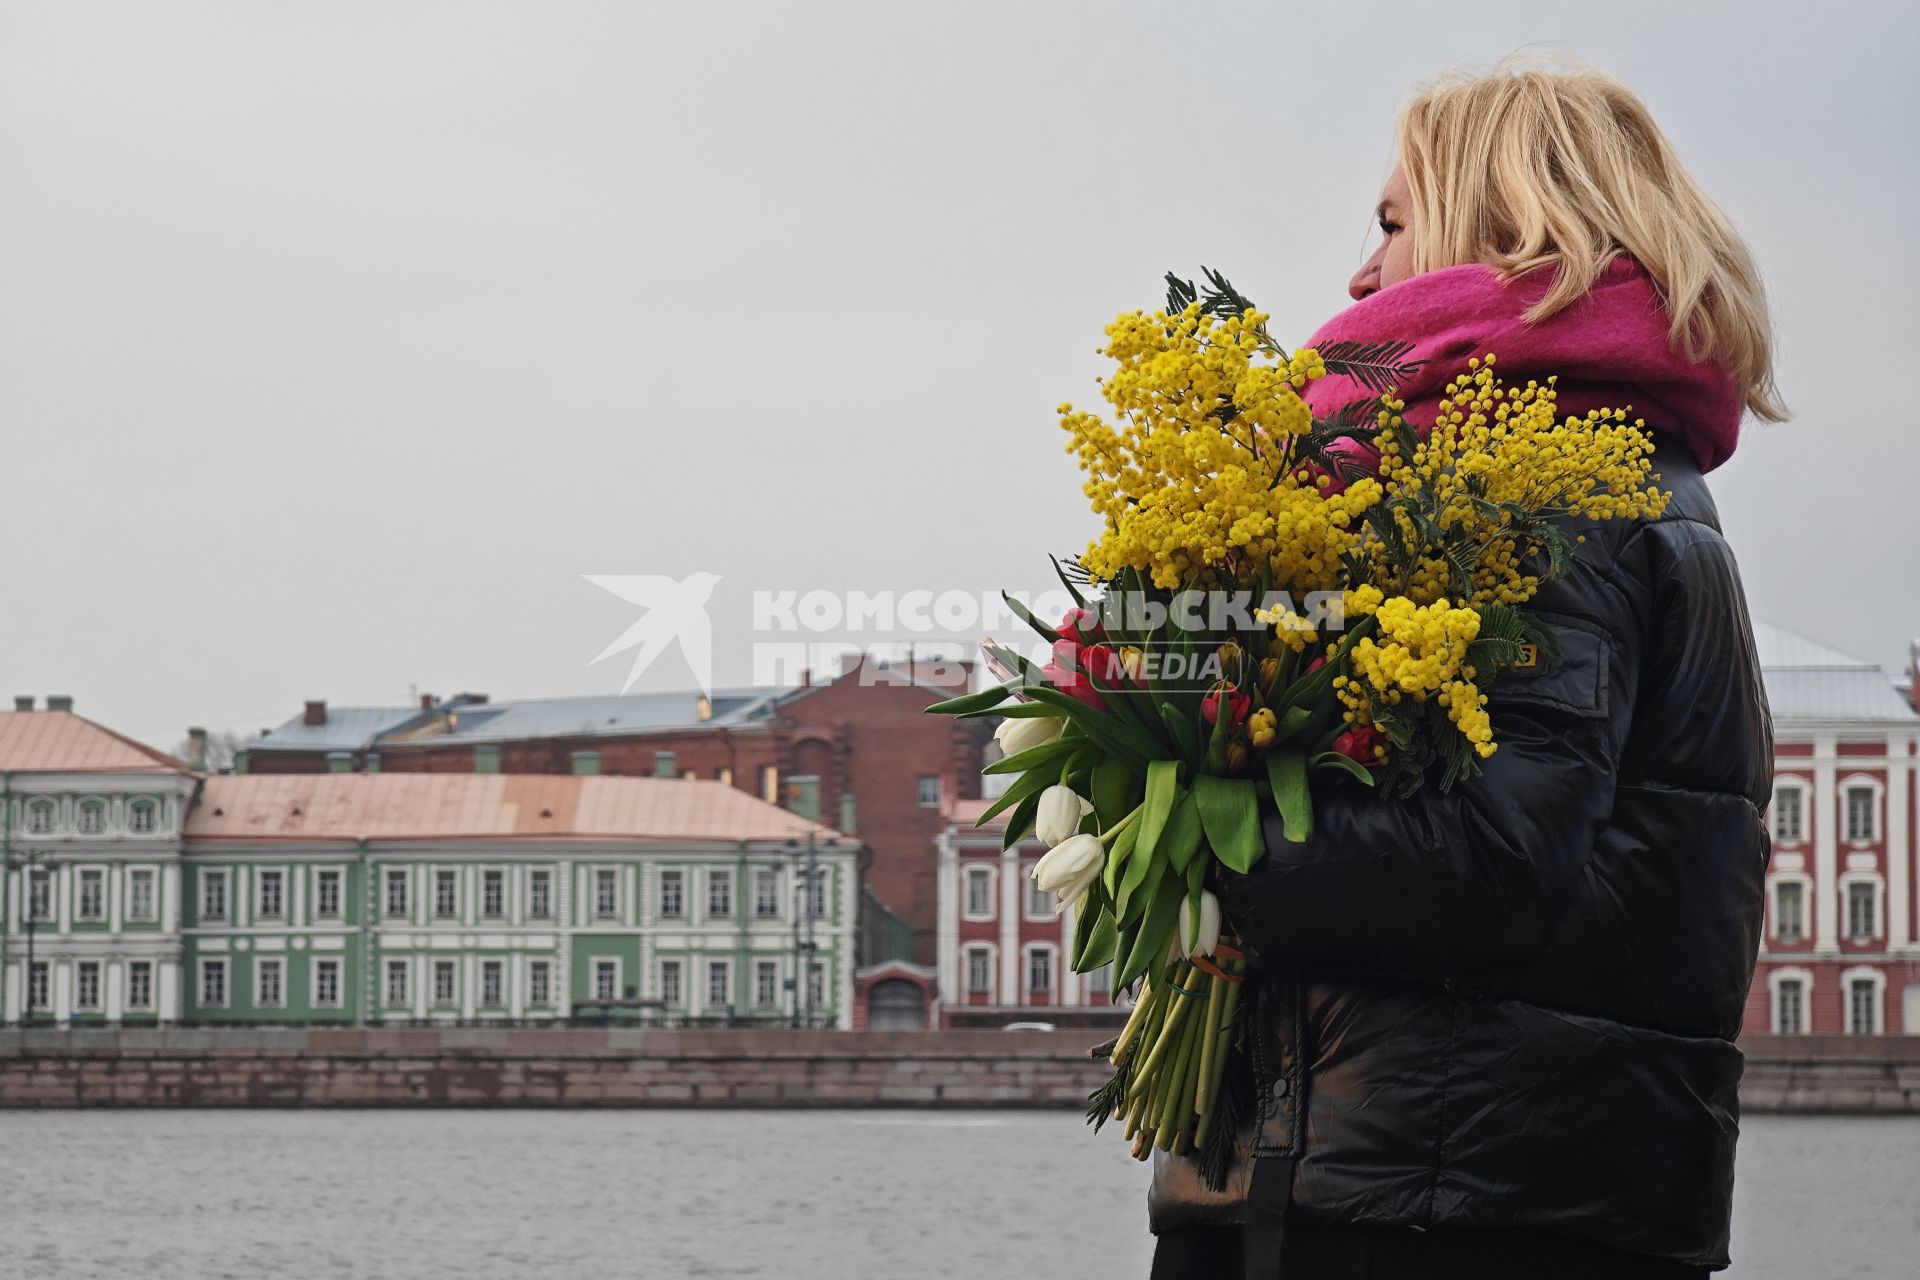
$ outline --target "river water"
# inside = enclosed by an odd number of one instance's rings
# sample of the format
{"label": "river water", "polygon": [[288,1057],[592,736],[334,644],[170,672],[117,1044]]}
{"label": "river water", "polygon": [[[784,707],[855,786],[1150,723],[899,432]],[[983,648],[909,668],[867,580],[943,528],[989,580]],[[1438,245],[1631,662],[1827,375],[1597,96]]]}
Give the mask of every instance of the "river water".
{"label": "river water", "polygon": [[[1145,1277],[1150,1251],[1143,1210],[1144,1173],[1112,1132],[1094,1137],[1069,1113],[525,1111],[99,1111],[0,1114],[0,1275],[7,1280],[362,1280],[494,1280],[715,1277],[987,1278]],[[1744,1122],[1734,1226],[1735,1280],[1911,1280],[1920,1270],[1920,1120],[1755,1116]]]}

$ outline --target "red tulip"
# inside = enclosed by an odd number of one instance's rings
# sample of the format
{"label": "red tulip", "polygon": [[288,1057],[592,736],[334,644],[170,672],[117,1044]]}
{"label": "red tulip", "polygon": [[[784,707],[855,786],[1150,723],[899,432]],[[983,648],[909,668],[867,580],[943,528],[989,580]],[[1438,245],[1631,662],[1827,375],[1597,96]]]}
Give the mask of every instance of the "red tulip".
{"label": "red tulip", "polygon": [[[1228,700],[1229,716],[1229,732],[1237,731],[1250,712],[1251,702],[1249,695],[1238,690],[1230,689],[1225,691]],[[1205,695],[1202,702],[1202,716],[1210,726],[1216,724],[1221,690],[1216,690]]]}
{"label": "red tulip", "polygon": [[1098,710],[1105,711],[1107,707],[1097,688],[1079,667],[1083,651],[1072,640],[1060,639],[1053,645],[1053,659],[1041,669],[1043,676],[1060,691]]}
{"label": "red tulip", "polygon": [[1352,726],[1335,737],[1331,745],[1331,750],[1364,765],[1370,766],[1376,763],[1376,748],[1385,744],[1385,736],[1375,725]]}

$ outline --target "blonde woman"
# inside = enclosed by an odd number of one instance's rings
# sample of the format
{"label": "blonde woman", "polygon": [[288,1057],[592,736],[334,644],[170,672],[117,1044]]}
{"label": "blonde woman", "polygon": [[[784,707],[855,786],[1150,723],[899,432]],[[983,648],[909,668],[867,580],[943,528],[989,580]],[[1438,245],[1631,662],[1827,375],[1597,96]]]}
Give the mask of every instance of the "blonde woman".
{"label": "blonde woman", "polygon": [[[1226,1194],[1209,1193],[1186,1161],[1162,1159],[1150,1199],[1158,1277],[1689,1278],[1726,1265],[1741,1056],[1734,1043],[1760,937],[1771,733],[1738,572],[1701,476],[1733,453],[1743,414],[1779,421],[1766,305],[1748,249],[1683,168],[1641,101],[1602,73],[1507,64],[1488,75],[1445,81],[1416,96],[1398,120],[1398,163],[1379,201],[1382,244],[1350,284],[1355,303],[1312,340],[1413,338],[1424,369],[1401,393],[1415,425],[1431,424],[1440,390],[1471,356],[1493,352],[1508,383],[1557,376],[1563,411],[1629,405],[1655,435],[1668,508],[1658,521],[1591,526],[1573,568],[1534,601],[1562,643],[1554,662],[1496,685],[1491,708],[1502,746],[1473,784],[1387,804],[1347,782],[1316,791],[1316,833],[1302,845],[1269,834],[1267,856],[1246,876],[1223,872],[1216,889],[1259,971],[1250,1042],[1256,1112]],[[1323,412],[1363,393],[1328,376],[1312,387]]]}

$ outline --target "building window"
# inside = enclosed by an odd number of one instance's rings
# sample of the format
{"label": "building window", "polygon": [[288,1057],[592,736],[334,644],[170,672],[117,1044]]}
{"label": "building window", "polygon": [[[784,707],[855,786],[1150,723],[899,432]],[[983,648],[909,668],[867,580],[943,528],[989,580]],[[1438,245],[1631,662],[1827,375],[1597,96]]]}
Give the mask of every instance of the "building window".
{"label": "building window", "polygon": [[1845,824],[1847,840],[1863,842],[1877,839],[1877,795],[1873,787],[1855,785],[1845,789]]}
{"label": "building window", "polygon": [[155,901],[155,872],[146,868],[134,868],[128,872],[128,896],[127,919],[138,922],[150,922],[156,918]]}
{"label": "building window", "polygon": [[77,830],[83,834],[97,834],[103,830],[105,806],[100,800],[86,800],[79,805],[77,817]]}
{"label": "building window", "polygon": [[409,915],[409,877],[406,869],[387,869],[385,876],[385,914],[389,917],[403,918]]}
{"label": "building window", "polygon": [[531,960],[529,964],[528,1003],[535,1006],[545,1006],[551,1004],[551,965],[548,960]]}
{"label": "building window", "polygon": [[993,873],[991,867],[977,866],[966,869],[965,912],[968,918],[977,920],[991,919],[993,915]]}
{"label": "building window", "polygon": [[482,915],[490,919],[502,919],[505,914],[505,871],[497,869],[489,869],[483,872],[482,889]]}
{"label": "building window", "polygon": [[706,1003],[709,1007],[725,1007],[731,1003],[730,986],[730,965],[724,961],[710,961],[708,965],[708,977]]}
{"label": "building window", "polygon": [[681,1006],[683,1000],[682,989],[682,966],[680,960],[661,960],[659,964],[659,976],[660,998],[664,1005],[671,1007]]}
{"label": "building window", "polygon": [[670,779],[676,777],[678,771],[675,752],[671,750],[657,750],[655,754],[654,774],[657,778]]}
{"label": "building window", "polygon": [[458,872],[454,869],[442,868],[435,871],[434,911],[437,918],[455,918],[459,915],[458,892]]}
{"label": "building window", "polygon": [[77,962],[74,1006],[77,1011],[88,1012],[97,1012],[101,1006],[100,963],[92,961]]}
{"label": "building window", "polygon": [[806,892],[804,896],[804,910],[808,918],[819,920],[827,914],[826,884],[830,872],[824,868],[815,868],[803,873]]}
{"label": "building window", "polygon": [[528,914],[529,918],[542,919],[550,917],[552,912],[551,895],[552,876],[550,871],[545,869],[536,869],[529,872],[528,893]]}
{"label": "building window", "polygon": [[732,916],[732,872],[724,869],[710,869],[707,874],[708,897],[707,902],[708,917],[723,918]]}
{"label": "building window", "polygon": [[916,778],[916,801],[919,808],[938,808],[941,802],[941,780],[939,776],[923,774]]}
{"label": "building window", "polygon": [[342,913],[342,872],[331,869],[323,869],[316,872],[315,917],[323,919],[338,919]]}
{"label": "building window", "polygon": [[1027,897],[1027,915],[1032,918],[1046,918],[1055,914],[1056,899],[1053,894],[1043,889],[1028,875],[1025,880]]}
{"label": "building window", "polygon": [[151,1011],[153,1007],[152,963],[147,961],[133,961],[128,964],[126,1005],[128,1010],[134,1012]]}
{"label": "building window", "polygon": [[779,916],[779,873],[776,867],[760,867],[755,870],[755,917],[760,918],[772,918]]}
{"label": "building window", "polygon": [[226,921],[228,914],[228,873],[224,870],[206,870],[201,873],[201,918],[206,921]]}
{"label": "building window", "polygon": [[452,1005],[457,1001],[457,962],[450,959],[440,959],[433,962],[433,1003],[443,1006]]}
{"label": "building window", "polygon": [[1801,940],[1805,935],[1805,886],[1798,881],[1781,881],[1775,885],[1775,935],[1782,941],[1793,942]]}
{"label": "building window", "polygon": [[50,921],[53,917],[52,906],[52,882],[50,872],[43,868],[29,868],[29,917],[36,922]]}
{"label": "building window", "polygon": [[129,808],[131,830],[136,833],[150,833],[156,830],[157,822],[157,806],[152,800],[134,800]]}
{"label": "building window", "polygon": [[284,915],[284,871],[263,869],[256,874],[256,888],[257,914],[261,919],[278,919]]}
{"label": "building window", "polygon": [[825,966],[821,961],[810,960],[807,969],[807,1001],[809,1013],[826,1007]]}
{"label": "building window", "polygon": [[27,808],[26,830],[30,834],[47,834],[52,832],[54,823],[54,806],[52,802],[43,799],[31,802]]}
{"label": "building window", "polygon": [[595,871],[595,915],[601,918],[609,918],[618,916],[618,870],[602,868]]}
{"label": "building window", "polygon": [[1781,1034],[1800,1034],[1804,1028],[1804,983],[1797,978],[1783,978],[1777,984],[1775,1020],[1777,1032]]}
{"label": "building window", "polygon": [[763,960],[756,962],[755,977],[755,1005],[762,1007],[771,1007],[777,1002],[778,976],[777,962]]}
{"label": "building window", "polygon": [[1053,954],[1049,949],[1036,947],[1028,952],[1028,992],[1033,995],[1051,995],[1053,988]]}
{"label": "building window", "polygon": [[31,966],[27,999],[27,1012],[47,1008],[50,1002],[49,993],[50,973],[48,961],[36,961]]}
{"label": "building window", "polygon": [[1853,881],[1846,886],[1847,920],[1847,932],[1850,939],[1856,941],[1868,941],[1877,936],[1877,887],[1873,882]]}
{"label": "building window", "polygon": [[594,999],[602,1001],[611,1001],[619,998],[619,962],[614,959],[601,958],[594,961]]}
{"label": "building window", "polygon": [[319,959],[314,962],[313,977],[314,992],[313,1002],[316,1007],[337,1008],[341,1006],[340,961],[332,959]]}
{"label": "building window", "polygon": [[1870,1035],[1875,1033],[1877,1005],[1876,983],[1870,978],[1855,978],[1848,983],[1848,1033],[1858,1035]]}
{"label": "building window", "polygon": [[480,980],[480,1006],[487,1008],[501,1008],[504,1004],[503,962],[495,959],[482,960]]}
{"label": "building window", "polygon": [[1776,840],[1791,843],[1800,842],[1804,837],[1804,790],[1797,786],[1778,786],[1774,794],[1774,835]]}
{"label": "building window", "polygon": [[409,1002],[409,963],[402,959],[391,959],[386,962],[385,1003],[389,1006],[406,1006]]}
{"label": "building window", "polygon": [[663,870],[660,875],[659,892],[659,915],[664,918],[678,918],[684,914],[683,887],[684,876],[682,872],[677,870]]}
{"label": "building window", "polygon": [[276,959],[260,958],[256,962],[255,1004],[261,1007],[280,1007],[284,1005],[283,961]]}
{"label": "building window", "polygon": [[105,882],[104,871],[87,869],[78,872],[78,890],[76,910],[76,919],[83,921],[99,921],[105,919]]}
{"label": "building window", "polygon": [[1112,965],[1104,965],[1086,974],[1085,990],[1089,997],[1110,997]]}
{"label": "building window", "polygon": [[966,956],[966,988],[969,995],[992,995],[992,959],[990,951],[982,946],[967,949]]}
{"label": "building window", "polygon": [[200,963],[200,1004],[205,1007],[224,1008],[228,1005],[227,961],[223,959],[203,959]]}

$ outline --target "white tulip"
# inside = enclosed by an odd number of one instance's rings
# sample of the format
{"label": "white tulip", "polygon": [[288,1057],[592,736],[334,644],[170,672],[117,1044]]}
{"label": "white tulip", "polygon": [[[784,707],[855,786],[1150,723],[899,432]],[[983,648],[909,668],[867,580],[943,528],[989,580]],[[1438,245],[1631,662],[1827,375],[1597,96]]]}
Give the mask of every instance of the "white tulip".
{"label": "white tulip", "polygon": [[1201,894],[1198,933],[1195,937],[1192,906],[1190,902],[1182,904],[1179,913],[1181,944],[1185,955],[1193,957],[1210,956],[1218,946],[1221,928],[1219,902],[1212,892],[1202,889]]}
{"label": "white tulip", "polygon": [[1049,716],[1006,718],[995,732],[995,738],[1004,755],[1010,756],[1057,738],[1065,728],[1064,716]]}
{"label": "white tulip", "polygon": [[1060,844],[1078,832],[1081,822],[1093,809],[1091,803],[1071,788],[1063,785],[1053,785],[1041,792],[1036,815],[1035,832],[1038,839],[1050,847]]}
{"label": "white tulip", "polygon": [[1069,899],[1077,895],[1066,892],[1069,887],[1083,888],[1104,869],[1106,850],[1099,838],[1090,834],[1073,835],[1054,847],[1037,862],[1030,875],[1043,892],[1057,893]]}

